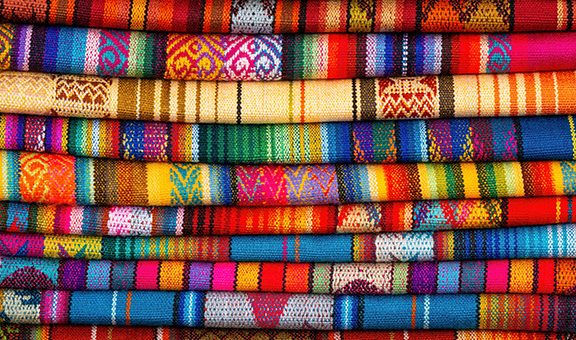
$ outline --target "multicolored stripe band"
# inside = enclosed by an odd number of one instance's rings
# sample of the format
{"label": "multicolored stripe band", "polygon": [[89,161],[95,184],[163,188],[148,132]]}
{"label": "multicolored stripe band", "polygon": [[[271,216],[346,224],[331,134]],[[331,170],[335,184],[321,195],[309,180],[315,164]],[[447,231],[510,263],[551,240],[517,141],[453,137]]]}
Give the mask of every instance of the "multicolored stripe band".
{"label": "multicolored stripe band", "polygon": [[392,294],[451,294],[474,293],[515,293],[576,295],[576,260],[550,259],[500,260],[452,262],[376,263],[311,264],[307,263],[257,262],[240,263],[236,262],[211,263],[207,262],[152,261],[61,260],[5,257],[0,259],[0,288],[80,290],[135,290],[202,291],[275,292],[293,293],[383,295]]}
{"label": "multicolored stripe band", "polygon": [[481,260],[526,258],[530,259],[545,258],[576,258],[576,224],[564,224],[548,226],[429,232],[384,233],[378,234],[307,235],[227,236],[183,237],[110,237],[0,233],[0,256],[121,260],[169,260],[223,262],[317,262],[334,263],[357,262],[406,262],[458,260]]}
{"label": "multicolored stripe band", "polygon": [[498,294],[400,295],[375,296],[300,294],[213,292],[121,291],[49,291],[0,289],[1,315],[4,322],[31,324],[78,324],[174,326],[228,328],[256,328],[342,330],[349,329],[443,329],[448,325],[454,329],[488,329],[576,332],[576,297],[554,295]]}
{"label": "multicolored stripe band", "polygon": [[0,115],[0,149],[57,153],[79,156],[113,158],[143,161],[161,161],[203,163],[248,164],[274,163],[289,164],[314,163],[368,163],[457,162],[557,160],[576,160],[576,130],[573,116],[505,118],[414,120],[347,123],[244,125],[174,124],[170,123],[48,117],[47,116]]}
{"label": "multicolored stripe band", "polygon": [[0,32],[0,70],[30,71],[107,76],[187,80],[221,80],[234,81],[247,80],[338,79],[420,75],[499,73],[569,70],[576,69],[576,32],[489,34],[338,34],[273,35],[188,34],[161,33],[68,27],[1,24]]}
{"label": "multicolored stripe band", "polygon": [[438,200],[332,205],[255,207],[219,206],[180,207],[96,206],[41,205],[9,202],[0,202],[0,230],[9,232],[53,234],[128,236],[175,236],[255,234],[311,234],[366,233],[409,231],[426,231],[510,227],[567,223],[576,222],[574,214],[575,199],[571,196],[468,200]]}
{"label": "multicolored stripe band", "polygon": [[21,72],[0,72],[0,112],[66,116],[201,123],[228,123],[235,124],[258,123],[304,123],[363,120],[367,121],[410,118],[488,117],[496,116],[553,115],[576,112],[576,71],[485,75],[434,76],[367,79],[282,81],[270,83],[258,82],[196,82],[62,75]]}
{"label": "multicolored stripe band", "polygon": [[567,333],[504,331],[472,330],[414,330],[392,331],[334,331],[300,330],[295,331],[263,329],[218,329],[175,327],[111,326],[50,325],[39,325],[5,324],[0,326],[0,334],[7,340],[118,340],[134,339],[147,340],[172,339],[189,339],[193,340],[216,339],[271,340],[370,340],[377,339],[400,340],[428,340],[432,338],[438,340],[470,340],[474,339],[487,340],[571,340],[574,335]]}
{"label": "multicolored stripe band", "polygon": [[70,0],[39,0],[33,1],[5,0],[0,2],[0,17],[6,21],[28,22],[42,24],[83,26],[151,31],[225,33],[303,33],[413,31],[436,32],[492,32],[550,30],[572,30],[574,23],[574,2],[567,0],[510,1],[498,2],[486,0],[475,1],[472,5],[464,6],[448,0],[401,1],[397,0],[376,1],[330,0],[314,0],[300,1],[288,0],[250,1],[228,0],[151,0],[144,2],[133,0],[106,0],[100,1]]}
{"label": "multicolored stripe band", "polygon": [[345,165],[240,165],[232,166],[207,164],[138,162],[76,157],[56,154],[0,151],[0,200],[51,204],[168,206],[197,205],[281,205],[326,204],[433,199],[448,199],[576,195],[576,162],[543,161],[539,162],[467,163],[444,163]]}

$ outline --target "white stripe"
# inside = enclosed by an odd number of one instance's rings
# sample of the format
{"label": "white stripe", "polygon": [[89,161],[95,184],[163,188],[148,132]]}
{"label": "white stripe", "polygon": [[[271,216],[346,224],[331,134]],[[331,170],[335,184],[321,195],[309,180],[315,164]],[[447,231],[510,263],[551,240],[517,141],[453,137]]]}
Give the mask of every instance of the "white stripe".
{"label": "white stripe", "polygon": [[112,325],[116,325],[116,312],[117,300],[117,296],[118,292],[117,291],[113,291],[113,296],[111,310],[111,323]]}
{"label": "white stripe", "polygon": [[430,327],[430,297],[429,295],[425,295],[424,298],[424,317],[423,328],[425,329],[429,329]]}

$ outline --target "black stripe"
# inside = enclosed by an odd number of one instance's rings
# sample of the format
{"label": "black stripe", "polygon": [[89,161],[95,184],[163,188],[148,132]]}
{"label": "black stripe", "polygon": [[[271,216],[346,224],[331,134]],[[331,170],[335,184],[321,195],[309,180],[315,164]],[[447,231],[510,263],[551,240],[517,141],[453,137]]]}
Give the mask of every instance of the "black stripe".
{"label": "black stripe", "polygon": [[301,1],[300,4],[299,12],[298,25],[298,33],[304,33],[306,28],[306,9],[307,1]]}
{"label": "black stripe", "polygon": [[571,31],[573,27],[573,21],[574,17],[573,6],[572,0],[566,0],[567,8],[567,22],[566,29],[567,31]]}
{"label": "black stripe", "polygon": [[441,65],[441,74],[449,74],[451,73],[450,64],[450,59],[452,47],[452,41],[450,35],[448,35],[444,34],[443,36],[442,34],[442,44],[441,61],[440,59]]}
{"label": "black stripe", "polygon": [[237,124],[241,124],[242,120],[242,84],[239,80],[237,83],[237,117],[236,122]]}
{"label": "black stripe", "polygon": [[377,80],[373,79],[360,79],[360,120],[375,120],[377,111],[376,104],[376,96],[377,98],[376,89],[376,84],[375,84]]}
{"label": "black stripe", "polygon": [[455,114],[454,88],[454,80],[452,76],[438,76],[438,86],[439,108],[439,116],[442,118],[453,118]]}

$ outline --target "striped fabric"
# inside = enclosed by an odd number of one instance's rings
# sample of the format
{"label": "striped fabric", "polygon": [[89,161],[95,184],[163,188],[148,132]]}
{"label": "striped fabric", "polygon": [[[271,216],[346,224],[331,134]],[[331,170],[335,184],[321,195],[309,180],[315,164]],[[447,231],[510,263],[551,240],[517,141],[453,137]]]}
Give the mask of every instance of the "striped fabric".
{"label": "striped fabric", "polygon": [[68,325],[0,325],[0,332],[6,336],[8,340],[19,340],[23,339],[36,340],[115,340],[136,339],[147,340],[170,339],[232,339],[255,340],[368,340],[376,339],[403,340],[428,340],[432,337],[437,340],[536,340],[572,340],[572,335],[568,333],[503,331],[463,330],[432,330],[420,331],[416,330],[396,331],[327,331],[309,330],[287,331],[289,330],[218,328],[154,327],[132,326],[128,327],[120,326],[90,326]]}
{"label": "striped fabric", "polygon": [[477,260],[527,258],[576,258],[576,224],[563,224],[549,226],[429,232],[323,235],[214,236],[198,237],[110,237],[0,233],[0,256],[122,260],[170,260],[224,262],[323,262],[329,263],[364,262],[406,262],[460,260]]}
{"label": "striped fabric", "polygon": [[465,330],[436,330],[374,331],[330,331],[300,330],[296,331],[261,329],[217,329],[174,327],[110,326],[51,325],[0,325],[0,332],[6,336],[8,340],[117,340],[134,339],[147,340],[170,339],[233,339],[256,340],[370,340],[382,338],[392,340],[428,340],[432,338],[438,340],[469,340],[473,339],[486,340],[572,340],[572,334],[564,333],[505,331]]}
{"label": "striped fabric", "polygon": [[316,163],[476,162],[482,161],[576,160],[576,131],[573,116],[541,117],[387,121],[377,122],[265,125],[228,125],[178,124],[150,122],[7,115],[0,115],[0,149],[71,154],[77,156],[117,158],[142,161],[202,162],[209,163],[242,164],[279,163],[287,164]]}
{"label": "striped fabric", "polygon": [[155,0],[143,2],[135,0],[107,0],[97,1],[73,0],[38,0],[34,1],[18,0],[5,0],[0,3],[0,17],[8,21],[12,21],[139,30],[152,30],[178,32],[249,33],[382,32],[388,31],[473,32],[552,30],[572,30],[574,23],[574,3],[568,0],[513,0],[498,2],[487,0],[474,1],[469,7],[447,0],[404,1],[394,0],[379,1],[327,0],[298,0],[241,1],[225,0]]}
{"label": "striped fabric", "polygon": [[576,295],[576,260],[548,259],[470,261],[456,262],[370,263],[315,264],[305,263],[253,262],[244,263],[232,262],[212,263],[206,262],[152,261],[60,260],[6,257],[0,259],[0,288],[81,290],[136,290],[265,292],[378,295],[400,294],[514,293]]}
{"label": "striped fabric", "polygon": [[489,34],[352,34],[262,35],[202,35],[129,31],[68,27],[1,24],[0,32],[0,70],[11,70],[111,76],[185,80],[244,80],[341,79],[370,77],[451,74],[501,73],[570,70],[576,69],[576,32]]}
{"label": "striped fabric", "polygon": [[552,295],[504,294],[412,295],[381,296],[280,294],[266,293],[210,292],[96,291],[50,291],[0,289],[1,308],[4,319],[13,323],[36,324],[77,324],[176,326],[224,328],[255,328],[340,330],[349,329],[444,329],[448,323],[455,329],[499,329],[510,330],[576,332],[576,297]]}
{"label": "striped fabric", "polygon": [[282,205],[327,204],[434,199],[449,199],[576,195],[576,162],[543,161],[539,162],[385,164],[357,165],[295,165],[291,166],[269,165],[240,165],[234,166],[209,164],[136,162],[88,158],[42,153],[0,151],[0,200],[53,204],[170,206],[193,205]]}
{"label": "striped fabric", "polygon": [[251,234],[324,234],[347,233],[370,233],[404,231],[424,231],[510,227],[566,223],[575,223],[574,208],[576,203],[573,196],[533,197],[469,200],[439,200],[333,205],[286,206],[264,207],[212,206],[186,207],[90,206],[44,205],[8,202],[0,202],[0,230],[9,232],[55,234],[126,236],[163,236],[218,235]]}
{"label": "striped fabric", "polygon": [[576,112],[576,71],[485,75],[465,75],[334,80],[281,81],[271,83],[257,82],[196,82],[119,78],[106,78],[21,72],[0,72],[0,112],[99,118],[132,119],[200,123],[228,123],[235,124],[258,123],[311,123],[315,122],[417,118],[481,117],[531,115],[551,115]]}

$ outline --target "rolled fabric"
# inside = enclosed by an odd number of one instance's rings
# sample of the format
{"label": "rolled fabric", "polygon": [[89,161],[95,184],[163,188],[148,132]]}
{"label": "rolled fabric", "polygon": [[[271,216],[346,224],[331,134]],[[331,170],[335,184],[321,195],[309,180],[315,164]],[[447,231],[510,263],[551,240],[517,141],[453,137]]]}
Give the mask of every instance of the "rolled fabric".
{"label": "rolled fabric", "polygon": [[335,263],[358,262],[412,262],[429,261],[511,259],[522,258],[576,258],[576,224],[563,224],[549,226],[449,231],[365,234],[317,235],[217,236],[191,237],[112,237],[0,233],[0,255],[18,257],[61,258],[120,260],[166,260],[228,262],[312,262]]}
{"label": "rolled fabric", "polygon": [[71,324],[177,326],[218,328],[311,329],[327,330],[364,329],[400,330],[409,329],[480,329],[576,332],[576,297],[552,295],[500,294],[412,295],[381,296],[301,294],[216,292],[92,291],[50,291],[0,289],[1,305],[4,322],[31,324]]}
{"label": "rolled fabric", "polygon": [[160,161],[229,164],[366,163],[461,162],[559,160],[576,160],[576,132],[573,116],[418,120],[342,123],[254,125],[189,124],[32,116],[0,114],[0,149],[41,152],[144,161]]}
{"label": "rolled fabric", "polygon": [[543,161],[538,162],[463,163],[374,164],[364,165],[353,164],[333,165],[240,165],[232,166],[207,164],[142,162],[76,157],[56,154],[0,151],[0,200],[7,201],[54,204],[101,205],[177,206],[192,205],[304,205],[435,199],[448,199],[559,196],[576,194],[576,162]]}
{"label": "rolled fabric", "polygon": [[9,202],[0,202],[0,230],[9,232],[55,234],[128,236],[169,236],[261,234],[312,234],[371,233],[405,231],[430,231],[443,230],[512,227],[576,222],[572,210],[576,203],[573,196],[557,196],[467,200],[439,200],[329,205],[255,207],[219,206],[180,207],[94,206],[45,205]]}
{"label": "rolled fabric", "polygon": [[0,326],[1,330],[17,339],[42,340],[84,340],[105,338],[110,340],[129,339],[151,340],[164,339],[234,339],[257,340],[326,340],[330,339],[351,340],[371,340],[375,339],[404,340],[428,340],[432,338],[439,340],[462,340],[471,339],[494,340],[528,340],[572,340],[572,334],[568,333],[507,331],[473,330],[414,330],[392,331],[334,331],[300,330],[240,329],[216,329],[176,327],[115,326],[41,325],[7,324]]}
{"label": "rolled fabric", "polygon": [[375,77],[450,74],[502,73],[571,70],[576,69],[576,32],[488,34],[334,34],[277,35],[192,34],[161,33],[68,27],[1,24],[0,29],[0,70],[26,71],[182,80],[224,80],[229,81],[252,80],[266,81],[274,80],[371,78]]}
{"label": "rolled fabric", "polygon": [[309,0],[234,1],[224,0],[169,0],[141,2],[132,0],[98,1],[90,2],[75,0],[66,2],[66,6],[46,0],[28,1],[6,0],[0,3],[0,17],[6,21],[58,25],[66,25],[154,31],[224,33],[303,33],[413,31],[436,32],[484,32],[573,30],[573,2],[565,0],[513,0],[498,2],[486,0],[476,1],[468,5],[447,0],[436,1],[428,0],[389,1]]}
{"label": "rolled fabric", "polygon": [[81,290],[136,290],[274,292],[292,293],[384,295],[395,294],[451,294],[474,293],[514,293],[576,295],[576,259],[541,259],[399,263],[292,263],[270,262],[223,262],[219,263],[178,261],[122,261],[65,259],[61,260],[28,258],[5,257],[0,259],[0,288]]}
{"label": "rolled fabric", "polygon": [[576,112],[576,71],[534,73],[377,78],[372,79],[317,80],[258,82],[173,81],[145,79],[111,78],[19,72],[0,72],[0,112],[97,118],[168,121],[175,122],[233,124],[264,123],[312,123],[316,122],[421,118],[479,117],[571,114]]}

